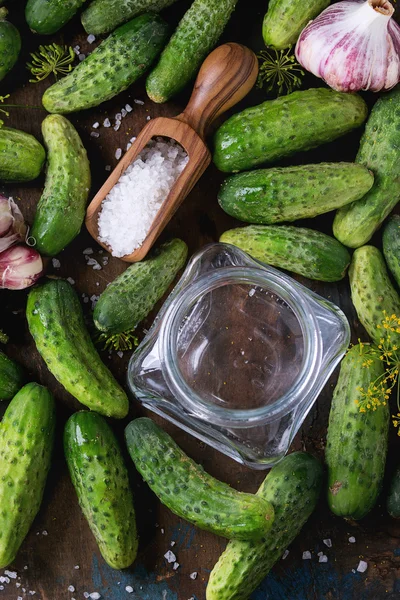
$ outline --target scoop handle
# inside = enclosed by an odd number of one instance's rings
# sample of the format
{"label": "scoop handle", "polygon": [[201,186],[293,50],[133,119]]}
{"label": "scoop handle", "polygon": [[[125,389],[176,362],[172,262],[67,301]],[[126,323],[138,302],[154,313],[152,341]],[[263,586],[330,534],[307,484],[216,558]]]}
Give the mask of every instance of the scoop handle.
{"label": "scoop handle", "polygon": [[255,84],[258,73],[258,62],[256,56],[248,47],[235,43],[227,43],[215,49],[204,61],[197,77],[192,94],[186,109],[176,118],[189,124],[198,134],[202,139],[206,135],[207,129],[218,116],[233,106],[246,96]]}

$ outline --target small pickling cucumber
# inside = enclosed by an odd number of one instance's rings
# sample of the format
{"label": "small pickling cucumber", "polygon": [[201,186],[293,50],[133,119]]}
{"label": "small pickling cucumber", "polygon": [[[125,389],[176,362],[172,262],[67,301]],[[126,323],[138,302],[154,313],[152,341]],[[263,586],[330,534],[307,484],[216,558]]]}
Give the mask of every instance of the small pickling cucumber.
{"label": "small pickling cucumber", "polygon": [[308,453],[296,452],[285,457],[269,473],[256,494],[273,504],[275,512],[275,519],[270,531],[262,540],[249,542],[233,540],[228,543],[227,547],[212,570],[206,592],[206,600],[248,600],[252,593],[266,576],[287,548],[298,535],[315,508],[320,494],[323,475],[321,463]]}
{"label": "small pickling cucumber", "polygon": [[360,198],[372,187],[374,179],[373,174],[364,167],[353,163],[322,163],[281,168],[262,169],[242,173],[229,177],[222,186],[218,196],[219,203],[223,210],[237,219],[254,224],[269,224],[313,217],[330,211]]}
{"label": "small pickling cucumber", "polygon": [[85,325],[81,306],[77,295],[73,288],[66,280],[50,280],[45,283],[32,289],[29,293],[26,312],[29,329],[38,350],[53,375],[76,399],[92,410],[109,417],[124,418],[128,412],[129,405],[127,396],[102,361],[95,348]]}
{"label": "small pickling cucumber", "polygon": [[387,509],[389,514],[394,518],[399,519],[400,517],[400,467],[397,468],[392,478],[388,495],[387,500]]}
{"label": "small pickling cucumber", "polygon": [[363,518],[374,506],[380,491],[383,478],[388,445],[389,408],[383,394],[378,391],[368,403],[362,396],[377,379],[383,377],[385,368],[377,352],[373,352],[368,344],[358,344],[350,349],[341,364],[339,378],[333,396],[332,405],[330,413],[325,455],[328,468],[328,481],[327,494],[329,507],[336,515],[355,520]]}
{"label": "small pickling cucumber", "polygon": [[188,11],[184,15],[171,39],[161,55],[159,61],[147,78],[146,87],[147,94],[153,102],[162,103],[168,101],[194,79],[203,61],[217,43],[236,5],[238,0],[194,0]]}
{"label": "small pickling cucumber", "polygon": [[28,25],[33,32],[43,35],[49,35],[55,33],[65,25],[69,21],[70,21],[86,0],[28,0],[25,10],[25,17]]}
{"label": "small pickling cucumber", "polygon": [[254,258],[264,263],[291,271],[312,279],[330,282],[339,281],[345,276],[347,268],[350,262],[350,255],[346,248],[332,237],[318,231],[294,226],[269,226],[255,225],[225,231],[220,238],[220,242],[231,244],[240,248]]}
{"label": "small pickling cucumber", "polygon": [[42,100],[44,108],[51,113],[68,113],[85,109],[96,106],[114,97],[127,88],[134,82],[149,68],[163,48],[168,36],[168,26],[162,18],[155,14],[144,14],[119,27],[88,56],[69,74],[58,81],[45,91]]}
{"label": "small pickling cucumber", "polygon": [[130,487],[128,473],[117,439],[105,419],[98,414],[82,411],[71,416],[66,425],[64,433],[64,450],[70,474],[82,511],[99,546],[102,556],[109,566],[115,569],[126,569],[133,563],[137,555],[138,541],[132,493]]}
{"label": "small pickling cucumber", "polygon": [[25,381],[25,375],[23,369],[17,363],[12,360],[4,353],[0,351],[0,400],[11,400],[22,387]]}
{"label": "small pickling cucumber", "polygon": [[47,389],[35,383],[29,383],[18,392],[7,408],[0,426],[0,504],[1,520],[0,543],[0,569],[12,563],[40,508],[47,476],[50,467],[55,425],[55,410],[53,397]]}
{"label": "small pickling cucumber", "polygon": [[78,235],[85,217],[86,206],[91,180],[90,167],[86,152],[78,133],[71,123],[64,117],[60,115],[48,115],[42,123],[42,132],[47,151],[47,167],[45,187],[38,204],[30,235],[37,250],[47,256],[55,256],[62,250]]}
{"label": "small pickling cucumber", "polygon": [[264,19],[262,32],[264,41],[267,46],[271,46],[279,50],[287,48],[296,43],[299,36],[306,25],[323,11],[330,4],[330,0],[309,0],[305,3],[304,0],[270,0],[267,12]]}
{"label": "small pickling cucumber", "polygon": [[387,265],[395,280],[400,289],[400,215],[393,215],[388,221],[383,231],[383,252]]}
{"label": "small pickling cucumber", "polygon": [[9,73],[17,61],[21,48],[21,38],[18,29],[12,24],[6,20],[8,10],[3,6],[0,10],[0,81]]}
{"label": "small pickling cucumber", "polygon": [[342,93],[323,88],[296,92],[245,110],[231,117],[217,130],[214,140],[214,162],[218,169],[224,172],[235,172],[245,170],[264,163],[273,163],[284,157],[330,142],[358,127],[365,121],[368,111],[365,101],[359,95]]}
{"label": "small pickling cucumber", "polygon": [[38,142],[34,136],[19,130],[6,127],[0,127],[0,181],[15,182],[29,181],[35,179],[39,176],[44,164],[46,156],[43,146]]}
{"label": "small pickling cucumber", "polygon": [[83,26],[87,33],[96,35],[107,33],[114,30],[117,26],[131,19],[136,16],[146,12],[154,12],[156,13],[173,4],[176,0],[93,0],[81,15],[81,21]]}
{"label": "small pickling cucumber", "polygon": [[259,539],[270,530],[274,519],[274,511],[271,503],[255,495],[239,492],[209,475],[180,449],[171,437],[148,418],[138,418],[130,423],[125,430],[125,437],[129,453],[138,471],[163,504],[167,506],[172,512],[199,527],[224,537],[250,540]]}
{"label": "small pickling cucumber", "polygon": [[[349,270],[349,275],[351,291],[351,298],[360,321],[372,339],[378,344],[382,336],[382,323],[385,318],[395,315],[400,319],[400,298],[393,286],[388,275],[384,259],[380,251],[375,247],[369,245],[359,248],[354,252]],[[400,335],[392,331],[392,338],[397,338],[400,343]]]}
{"label": "small pickling cucumber", "polygon": [[364,165],[374,173],[375,181],[372,188],[362,199],[343,208],[338,211],[334,221],[333,228],[334,235],[345,245],[353,248],[357,248],[368,243],[374,233],[400,200],[400,178],[399,174],[400,154],[400,147],[398,141],[398,132],[400,128],[400,90],[396,89],[380,98],[374,106],[369,117],[356,159],[358,163]]}

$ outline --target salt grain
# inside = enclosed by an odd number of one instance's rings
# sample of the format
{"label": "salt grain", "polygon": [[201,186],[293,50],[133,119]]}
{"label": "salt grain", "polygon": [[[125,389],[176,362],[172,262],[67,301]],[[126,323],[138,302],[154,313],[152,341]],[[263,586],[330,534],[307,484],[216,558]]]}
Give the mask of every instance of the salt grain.
{"label": "salt grain", "polygon": [[117,354],[120,358],[123,358],[123,352],[122,351],[118,351]]}
{"label": "salt grain", "polygon": [[92,600],[98,600],[102,597],[101,596],[98,592],[94,592],[90,594],[89,593],[89,598]]}
{"label": "salt grain", "polygon": [[82,61],[86,58],[85,54],[81,53],[78,55],[79,61],[83,62]]}
{"label": "salt grain", "polygon": [[115,152],[115,157],[118,161],[121,158],[122,154],[122,150],[121,148],[117,148],[117,150]]}
{"label": "salt grain", "polygon": [[83,594],[84,598],[88,599],[89,597],[89,593],[88,592],[84,592]]}
{"label": "salt grain", "polygon": [[126,147],[126,151],[128,151],[132,145],[132,143],[128,142],[127,146]]}
{"label": "salt grain", "polygon": [[90,134],[91,137],[95,138],[99,138],[100,134],[98,132],[92,131]]}
{"label": "salt grain", "polygon": [[77,570],[81,569],[80,568],[80,566],[79,565],[75,565],[74,569]]}
{"label": "salt grain", "polygon": [[106,165],[105,168],[106,171],[111,171],[111,166],[110,165]]}
{"label": "salt grain", "polygon": [[12,579],[16,579],[17,577],[17,572],[6,570],[4,572],[5,576],[6,575]]}
{"label": "salt grain", "polygon": [[328,561],[328,557],[326,555],[322,554],[323,555],[319,556],[319,562],[322,563],[327,563]]}
{"label": "salt grain", "polygon": [[92,128],[97,129],[99,126],[100,125],[99,122],[95,122],[92,126]]}
{"label": "salt grain", "polygon": [[134,99],[134,103],[140,105],[144,105],[144,101],[138,99]]}
{"label": "salt grain", "polygon": [[171,541],[170,546],[171,544],[171,548],[172,547],[176,545],[176,542],[175,541]]}
{"label": "salt grain", "polygon": [[75,587],[72,585],[71,584],[68,588],[68,591],[73,593],[74,591],[75,593]]}
{"label": "salt grain", "polygon": [[350,543],[354,543],[356,542],[356,538],[352,536],[351,537],[350,536],[348,540],[349,542]]}
{"label": "salt grain", "polygon": [[[75,283],[75,280],[73,278],[69,277],[68,276],[67,281],[72,285],[76,284]],[[43,535],[48,535],[48,533],[47,532],[43,532]]]}
{"label": "salt grain", "polygon": [[130,111],[131,113],[133,109],[131,105],[127,104],[125,106],[125,110],[129,113]]}
{"label": "salt grain", "polygon": [[134,590],[133,587],[128,585],[128,586],[125,587],[125,591],[127,591],[129,593],[133,593]]}
{"label": "salt grain", "polygon": [[282,560],[285,560],[289,554],[289,551],[287,550],[286,549],[282,557]]}
{"label": "salt grain", "polygon": [[362,560],[361,559],[357,568],[357,571],[363,573],[367,570],[368,566],[368,563]]}
{"label": "salt grain", "polygon": [[189,577],[190,577],[191,580],[196,580],[196,579],[198,575],[198,573],[196,572],[192,572],[194,573],[191,573]]}
{"label": "salt grain", "polygon": [[168,550],[165,554],[164,557],[167,561],[169,563],[175,563],[176,561],[176,557],[174,553],[172,551]]}
{"label": "salt grain", "polygon": [[61,265],[60,261],[56,258],[52,258],[52,263],[53,267],[57,269],[61,267]]}
{"label": "salt grain", "polygon": [[106,118],[103,122],[103,126],[107,128],[111,127],[111,123],[109,119],[110,118]]}
{"label": "salt grain", "polygon": [[95,41],[96,38],[95,37],[93,34],[90,34],[87,38],[88,43],[91,44]]}
{"label": "salt grain", "polygon": [[175,562],[173,566],[173,570],[175,571],[179,568],[180,564],[177,562]]}
{"label": "salt grain", "polygon": [[313,557],[312,556],[310,551],[304,551],[302,555],[302,559],[305,560],[309,560]]}
{"label": "salt grain", "polygon": [[149,114],[146,118],[147,121],[150,121],[151,120],[151,116]]}
{"label": "salt grain", "polygon": [[80,45],[79,47],[78,45],[74,47],[74,51],[76,55],[79,55],[80,53]]}
{"label": "salt grain", "polygon": [[331,539],[324,539],[323,542],[328,548],[332,548],[332,543]]}
{"label": "salt grain", "polygon": [[117,131],[119,130],[121,125],[121,121],[116,121],[116,122],[113,128],[115,130],[113,131]]}
{"label": "salt grain", "polygon": [[127,110],[124,108],[121,109],[121,114],[122,118],[125,118],[127,114]]}

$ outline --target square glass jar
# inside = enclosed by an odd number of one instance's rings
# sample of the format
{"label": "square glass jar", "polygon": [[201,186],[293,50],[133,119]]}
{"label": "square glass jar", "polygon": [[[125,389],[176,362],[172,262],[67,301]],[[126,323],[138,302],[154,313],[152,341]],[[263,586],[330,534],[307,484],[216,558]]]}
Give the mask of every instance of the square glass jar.
{"label": "square glass jar", "polygon": [[207,246],[193,256],[179,282],[167,299],[148,333],[130,360],[128,371],[128,383],[131,391],[146,407],[173,422],[188,432],[236,460],[253,468],[262,469],[272,466],[286,454],[295,435],[330,375],[346,352],[350,339],[350,330],[346,317],[338,307],[314,293],[284,273],[256,261],[234,246],[218,243]]}

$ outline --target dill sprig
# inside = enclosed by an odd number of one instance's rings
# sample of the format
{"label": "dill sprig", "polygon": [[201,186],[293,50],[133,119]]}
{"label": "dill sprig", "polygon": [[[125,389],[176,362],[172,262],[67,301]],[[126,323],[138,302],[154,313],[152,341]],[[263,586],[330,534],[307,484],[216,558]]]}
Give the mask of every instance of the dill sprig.
{"label": "dill sprig", "polygon": [[291,49],[278,51],[272,48],[261,52],[258,56],[260,62],[260,66],[257,87],[261,88],[265,88],[267,92],[276,92],[278,97],[284,95],[289,94],[302,85],[302,78],[305,74],[300,65],[296,60],[295,56],[291,51]]}
{"label": "dill sprig", "polygon": [[4,344],[8,343],[9,339],[8,335],[6,334],[0,329],[0,343]]}
{"label": "dill sprig", "polygon": [[126,332],[110,335],[103,333],[98,336],[98,342],[103,344],[103,349],[110,351],[126,351],[131,350],[138,345],[139,341],[137,337],[133,334],[134,330]]}
{"label": "dill sprig", "polygon": [[41,45],[36,53],[31,53],[32,61],[33,62],[27,63],[27,67],[35,78],[28,80],[33,83],[36,83],[45,79],[52,73],[53,73],[57,81],[57,74],[64,76],[73,70],[72,64],[75,58],[73,47],[63,46],[54,43],[46,46]]}
{"label": "dill sprig", "polygon": [[[2,113],[6,116],[9,117],[9,112],[4,108],[25,108],[43,110],[43,107],[39,106],[26,105],[20,104],[7,104],[9,103],[4,104],[5,100],[9,98],[11,94],[8,94],[4,96],[0,96],[0,101],[1,105],[0,109],[0,113]],[[4,124],[4,120],[0,119],[0,127]]]}

